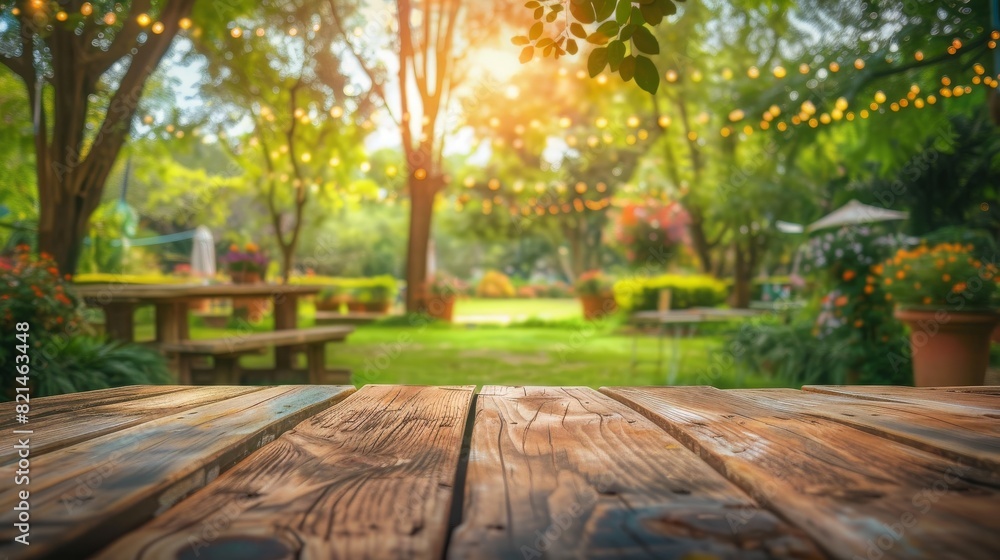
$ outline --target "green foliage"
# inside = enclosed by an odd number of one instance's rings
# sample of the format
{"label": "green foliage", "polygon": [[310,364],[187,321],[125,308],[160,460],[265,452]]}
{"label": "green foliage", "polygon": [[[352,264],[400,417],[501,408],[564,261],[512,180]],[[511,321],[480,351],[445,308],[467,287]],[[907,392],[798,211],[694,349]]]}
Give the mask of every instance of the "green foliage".
{"label": "green foliage", "polygon": [[724,303],[729,293],[725,283],[715,278],[705,275],[683,275],[667,274],[659,276],[644,278],[630,278],[618,281],[614,286],[615,297],[619,306],[629,311],[642,311],[657,310],[661,290],[671,290],[670,306],[672,310],[678,310],[696,307],[715,307]]}
{"label": "green foliage", "polygon": [[498,271],[492,270],[486,272],[477,285],[475,293],[478,297],[491,298],[511,298],[516,295],[514,286],[508,276]]}
{"label": "green foliage", "polygon": [[[394,277],[387,275],[365,278],[344,278],[320,276],[299,276],[293,277],[288,281],[292,284],[303,284],[310,285],[314,284],[326,286],[317,296],[320,301],[333,301],[345,296],[353,296],[362,301],[390,301],[395,298],[398,291],[397,281]],[[363,294],[365,299],[360,298]]]}
{"label": "green foliage", "polygon": [[164,359],[157,351],[140,345],[106,341],[100,338],[78,335],[53,337],[43,343],[40,354],[40,363],[32,370],[36,385],[32,394],[37,397],[131,385],[167,384],[173,380]]}
{"label": "green foliage", "polygon": [[892,356],[906,356],[908,349],[905,337],[898,336],[883,343],[877,353],[858,343],[857,337],[819,337],[811,324],[799,322],[785,324],[769,321],[755,321],[746,323],[731,335],[728,347],[733,349],[738,366],[753,373],[771,375],[783,385],[797,387],[807,384],[906,384],[910,378],[909,364],[894,362]]}
{"label": "green foliage", "polygon": [[[569,0],[565,2],[542,2],[531,0],[524,4],[535,20],[526,34],[513,37],[511,43],[523,47],[520,57],[521,63],[527,63],[538,53],[543,57],[551,56],[557,59],[566,54],[577,54],[580,41],[596,46],[589,53],[587,65],[591,77],[595,77],[606,68],[617,74],[626,82],[633,80],[645,91],[655,94],[658,90],[660,77],[657,68],[648,55],[657,55],[661,51],[659,42],[648,26],[658,26],[665,16],[673,15],[678,10],[675,2],[684,0],[644,0],[635,5],[629,0]],[[546,34],[548,24],[556,24],[558,31]]]}

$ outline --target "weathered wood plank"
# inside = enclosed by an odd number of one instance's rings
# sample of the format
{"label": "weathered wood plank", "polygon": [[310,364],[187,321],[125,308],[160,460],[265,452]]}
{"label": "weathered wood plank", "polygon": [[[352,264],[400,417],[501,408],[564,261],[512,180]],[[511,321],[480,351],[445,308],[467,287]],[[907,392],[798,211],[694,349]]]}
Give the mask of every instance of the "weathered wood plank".
{"label": "weathered wood plank", "polygon": [[[29,428],[37,435],[31,448],[33,458],[62,448],[159,418],[175,415],[203,405],[224,400],[262,389],[261,387],[197,387],[182,391],[176,391],[144,398],[76,410],[71,416],[59,415],[49,415],[30,422]],[[0,448],[0,466],[17,461],[17,451],[12,447]]]}
{"label": "weathered wood plank", "polygon": [[742,390],[741,395],[754,399],[762,399],[771,406],[833,420],[870,433],[936,453],[957,461],[963,461],[989,469],[1000,469],[1000,421],[991,410],[968,407],[949,407],[927,404],[864,400],[855,398],[802,392],[789,389],[769,389],[765,390]]}
{"label": "weathered wood plank", "polygon": [[[30,401],[31,407],[30,417],[32,423],[44,416],[69,413],[77,410],[116,403],[141,399],[164,394],[190,390],[190,387],[178,386],[127,386],[116,388],[81,392],[55,396],[37,398]],[[13,412],[13,402],[2,403],[5,412],[0,420],[0,430],[5,430],[23,427],[16,423]],[[11,413],[7,414],[7,407],[11,408]]]}
{"label": "weathered wood plank", "polygon": [[668,388],[606,388],[601,390],[642,412],[755,497],[812,535],[833,556],[844,559],[868,558],[993,559],[1000,542],[1000,519],[996,514],[1000,496],[1000,472],[956,462],[825,419],[795,412],[739,393],[704,387],[676,387]]}
{"label": "weathered wood plank", "polygon": [[923,388],[891,386],[803,386],[802,390],[807,392],[827,394],[871,400],[878,400],[916,404],[924,406],[952,408],[957,407],[970,407],[986,409],[983,412],[989,415],[989,411],[1000,412],[1000,400],[993,395],[980,393],[933,391]]}
{"label": "weathered wood plank", "polygon": [[276,346],[289,346],[321,342],[343,341],[355,330],[352,326],[339,325],[301,329],[287,329],[269,332],[235,335],[218,339],[209,339],[189,340],[160,345],[164,352],[171,352],[195,354],[228,354],[244,352],[251,350]]}
{"label": "weathered wood plank", "polygon": [[[449,559],[530,558],[821,558],[820,552],[803,533],[779,520],[646,418],[614,400],[589,388],[484,387],[478,398],[466,482],[463,521],[453,534],[448,555]],[[749,521],[737,527],[730,522],[744,512]]]}
{"label": "weathered wood plank", "polygon": [[450,508],[463,435],[475,387],[420,387],[368,385],[338,405],[307,420],[231,470],[195,496],[97,554],[102,559],[219,558],[298,558],[309,559],[332,558],[441,558],[447,537]]}
{"label": "weathered wood plank", "polygon": [[[308,417],[328,407],[353,391],[353,387],[315,386],[266,388],[148,422],[40,456],[31,462],[31,547],[12,543],[15,511],[8,509],[0,512],[0,557],[7,555],[20,558],[81,558],[165,510],[184,497],[212,481],[223,471]],[[25,488],[13,486],[13,477],[5,477],[0,480],[0,503],[14,504],[17,491]]]}

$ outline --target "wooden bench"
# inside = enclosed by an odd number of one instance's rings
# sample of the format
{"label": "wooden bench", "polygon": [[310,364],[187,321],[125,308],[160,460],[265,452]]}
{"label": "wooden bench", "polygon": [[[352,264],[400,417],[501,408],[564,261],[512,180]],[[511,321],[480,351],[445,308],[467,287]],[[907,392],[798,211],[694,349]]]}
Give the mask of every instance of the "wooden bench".
{"label": "wooden bench", "polygon": [[[286,329],[270,332],[243,334],[218,339],[188,340],[160,345],[161,351],[177,356],[178,377],[180,384],[191,385],[195,380],[226,385],[236,385],[241,383],[242,374],[273,375],[285,371],[259,369],[243,369],[239,364],[239,358],[245,354],[270,348],[304,347],[307,359],[306,380],[311,384],[349,384],[350,373],[346,370],[326,370],[325,365],[325,343],[344,341],[355,329],[349,326],[327,326],[305,329]],[[196,368],[195,361],[204,357],[212,357],[213,363],[211,368]]]}

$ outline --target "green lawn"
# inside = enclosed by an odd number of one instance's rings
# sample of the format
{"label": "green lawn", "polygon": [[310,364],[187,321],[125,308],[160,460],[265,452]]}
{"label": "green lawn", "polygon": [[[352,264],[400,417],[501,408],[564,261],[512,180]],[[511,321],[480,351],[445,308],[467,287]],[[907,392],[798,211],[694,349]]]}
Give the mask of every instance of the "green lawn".
{"label": "green lawn", "polygon": [[[561,326],[430,325],[422,327],[392,326],[375,324],[359,327],[345,344],[331,344],[328,348],[328,367],[349,367],[358,386],[368,383],[449,385],[453,384],[562,385],[604,386],[617,385],[667,385],[669,364],[673,345],[670,339],[662,340],[663,362],[658,369],[656,363],[661,344],[655,336],[634,337],[614,325],[595,325],[565,318],[579,315],[576,300],[465,300],[463,305],[481,315],[511,313],[522,316],[524,309],[543,309],[562,314]],[[696,384],[723,387],[757,387],[780,386],[777,381],[755,375],[739,376],[725,347],[725,337],[716,334],[682,338],[679,342],[680,360],[675,384]],[[195,324],[190,331],[193,338],[216,338],[240,331],[211,329]],[[270,365],[272,357],[268,354],[243,357],[244,364],[250,367]],[[137,335],[141,339],[150,339],[153,333],[152,325],[140,318]],[[301,321],[304,327],[312,325],[312,308],[303,306]],[[254,330],[271,330],[270,319],[253,326]],[[639,363],[634,368],[631,363],[634,342]]]}

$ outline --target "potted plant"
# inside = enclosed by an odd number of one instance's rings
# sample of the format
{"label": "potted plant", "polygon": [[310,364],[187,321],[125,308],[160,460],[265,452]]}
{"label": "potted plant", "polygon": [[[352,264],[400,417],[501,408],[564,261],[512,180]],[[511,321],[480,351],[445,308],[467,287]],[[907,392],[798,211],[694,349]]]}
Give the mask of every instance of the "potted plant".
{"label": "potted plant", "polygon": [[366,311],[383,314],[387,313],[391,307],[392,299],[392,292],[388,286],[381,284],[376,284],[367,289],[367,298],[364,302]]}
{"label": "potted plant", "polygon": [[575,288],[583,307],[584,318],[588,320],[599,319],[617,310],[617,305],[614,297],[612,280],[597,269],[583,273],[578,279]]}
{"label": "potted plant", "polygon": [[347,299],[346,303],[349,313],[362,313],[366,311],[366,301],[370,299],[369,288],[362,286],[356,286],[351,288],[347,292]]}
{"label": "potted plant", "polygon": [[341,286],[330,286],[323,289],[317,296],[315,303],[315,307],[317,311],[339,311],[342,303],[346,302],[346,290]]}
{"label": "potted plant", "polygon": [[[254,284],[263,282],[264,277],[268,263],[266,256],[261,252],[259,246],[253,243],[247,243],[242,250],[235,244],[231,245],[228,252],[223,259],[229,271],[231,279],[234,284]],[[244,298],[233,298],[233,310],[235,315],[244,316],[253,320],[258,320],[267,312],[269,300],[265,298]]]}
{"label": "potted plant", "polygon": [[459,279],[443,274],[436,274],[425,282],[424,289],[422,311],[434,318],[450,322],[453,318],[454,302],[458,295],[464,293],[469,287]]}
{"label": "potted plant", "polygon": [[229,251],[223,258],[230,273],[233,284],[250,284],[262,282],[267,268],[268,260],[255,243],[247,243],[242,251],[237,244],[230,245]]}
{"label": "potted plant", "polygon": [[875,267],[875,272],[882,276],[885,290],[896,304],[895,316],[909,326],[915,385],[923,387],[981,385],[989,362],[989,348],[991,333],[1000,319],[993,299],[997,289],[998,276],[996,265],[981,262],[973,255],[973,246],[954,243],[941,243],[933,247],[923,244],[911,250],[900,249],[893,258]]}

